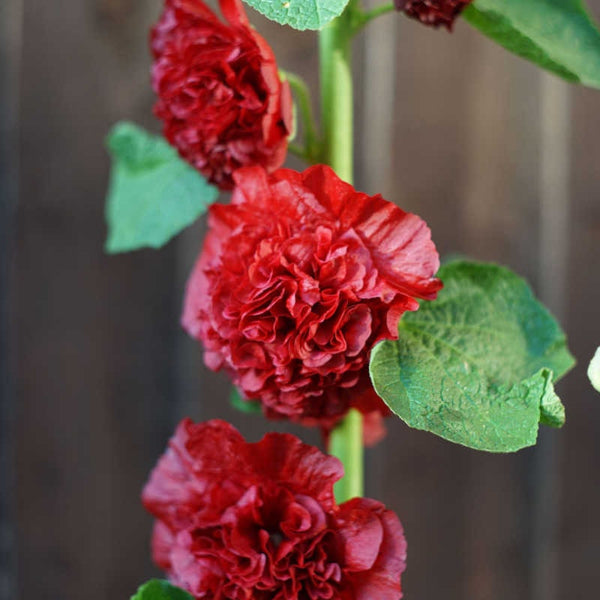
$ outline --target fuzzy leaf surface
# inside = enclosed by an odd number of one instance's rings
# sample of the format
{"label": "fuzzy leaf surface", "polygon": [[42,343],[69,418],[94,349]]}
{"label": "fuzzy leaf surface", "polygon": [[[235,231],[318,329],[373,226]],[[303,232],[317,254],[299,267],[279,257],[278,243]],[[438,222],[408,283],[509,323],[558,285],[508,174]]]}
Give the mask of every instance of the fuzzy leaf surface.
{"label": "fuzzy leaf surface", "polygon": [[510,51],[572,82],[578,82],[588,86],[600,88],[600,32],[591,17],[582,0],[475,0],[463,12],[464,18],[474,27]]}
{"label": "fuzzy leaf surface", "polygon": [[436,301],[423,302],[417,312],[404,314],[399,325],[399,340],[380,342],[371,354],[370,372],[375,389],[394,413],[401,417],[409,426],[431,432],[443,438],[475,449],[493,452],[511,452],[536,443],[539,422],[560,428],[565,420],[564,408],[554,390],[553,382],[571,369],[575,361],[567,349],[565,335],[549,312],[536,300],[527,284],[508,269],[491,264],[456,261],[442,266],[438,275],[445,284]]}
{"label": "fuzzy leaf surface", "polygon": [[107,252],[114,253],[130,251],[146,247],[159,248],[197,219],[218,196],[217,188],[209,184],[202,175],[179,157],[176,151],[162,137],[153,135],[132,123],[120,122],[112,129],[107,138],[107,145],[112,158],[112,168],[106,207],[106,218],[108,226]]}
{"label": "fuzzy leaf surface", "polygon": [[299,30],[320,30],[328,23],[341,14],[348,3],[348,0],[245,0],[247,4],[271,20],[284,25],[288,25]]}

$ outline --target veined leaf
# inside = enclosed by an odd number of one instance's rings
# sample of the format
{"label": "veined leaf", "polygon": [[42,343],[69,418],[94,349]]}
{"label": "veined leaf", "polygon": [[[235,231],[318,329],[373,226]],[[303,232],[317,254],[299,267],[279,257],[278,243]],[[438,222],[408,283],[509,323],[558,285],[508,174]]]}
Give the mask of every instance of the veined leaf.
{"label": "veined leaf", "polygon": [[600,88],[600,32],[590,17],[582,0],[475,0],[463,11],[463,17],[474,27],[510,51],[572,82],[579,82],[589,86]]}
{"label": "veined leaf", "polygon": [[559,428],[565,421],[564,409],[553,387],[553,373],[557,380],[573,366],[574,361],[566,346],[565,336],[556,321],[535,298],[526,282],[507,269],[491,264],[457,261],[443,266],[438,274],[445,286],[435,301],[423,302],[417,312],[404,314],[399,325],[399,340],[379,343],[372,352],[370,370],[375,389],[389,407],[411,427],[432,432],[446,439],[472,448],[494,452],[510,452],[536,443],[539,422]]}
{"label": "veined leaf", "polygon": [[288,25],[299,30],[320,30],[328,23],[343,12],[349,0],[245,0],[249,5],[268,18],[283,25]]}

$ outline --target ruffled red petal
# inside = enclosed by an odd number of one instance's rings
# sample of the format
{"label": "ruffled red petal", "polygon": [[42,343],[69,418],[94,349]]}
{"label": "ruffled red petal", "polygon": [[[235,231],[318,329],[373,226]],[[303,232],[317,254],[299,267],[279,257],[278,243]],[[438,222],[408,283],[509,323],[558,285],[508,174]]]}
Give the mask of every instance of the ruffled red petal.
{"label": "ruffled red petal", "polygon": [[233,26],[242,27],[250,27],[249,21],[241,0],[219,0],[219,3],[221,11],[226,20]]}
{"label": "ruffled red petal", "polygon": [[[364,413],[390,414],[370,385],[368,370],[369,353],[378,340],[398,337],[397,323],[405,311],[418,309],[417,299],[433,299],[442,283],[434,277],[440,263],[426,223],[378,196],[369,197],[338,178],[330,168],[318,164],[303,173],[282,169],[270,175],[260,167],[241,169],[233,176],[236,184],[230,205],[212,205],[209,214],[209,228],[203,250],[188,282],[182,320],[185,330],[204,343],[206,364],[213,369],[226,369],[247,398],[260,399],[267,417],[291,419],[309,425],[318,425],[328,432],[352,406]],[[366,422],[366,438],[372,441],[381,436],[381,421],[371,416]]]}
{"label": "ruffled red petal", "polygon": [[379,503],[368,499],[354,499],[338,507],[333,497],[333,484],[342,476],[342,467],[339,461],[287,434],[267,434],[259,443],[247,443],[233,427],[219,420],[197,425],[186,419],[180,423],[165,455],[160,459],[143,492],[143,504],[157,519],[152,540],[154,561],[168,573],[170,579],[199,599],[230,600],[269,598],[280,600],[372,599],[397,600],[401,597],[400,577],[405,567],[405,542],[399,519]]}
{"label": "ruffled red petal", "polygon": [[265,40],[251,27],[240,0],[219,0],[225,23],[201,0],[167,0],[163,14],[151,33],[151,48],[155,60],[152,67],[152,85],[158,97],[154,112],[164,123],[164,135],[183,157],[214,183],[223,189],[231,189],[233,173],[241,166],[260,165],[269,171],[276,170],[285,160],[292,119],[292,99],[288,84],[280,80],[274,54]]}

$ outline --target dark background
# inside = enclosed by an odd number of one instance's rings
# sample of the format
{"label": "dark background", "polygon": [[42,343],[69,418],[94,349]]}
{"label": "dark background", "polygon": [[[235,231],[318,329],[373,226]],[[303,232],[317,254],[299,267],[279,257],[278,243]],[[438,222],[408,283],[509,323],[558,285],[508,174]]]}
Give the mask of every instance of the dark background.
{"label": "dark background", "polygon": [[[109,257],[103,254],[103,201],[109,166],[102,139],[112,123],[126,117],[157,131],[148,79],[147,28],[159,12],[159,0],[0,0],[0,308],[1,312],[0,597],[4,600],[114,600],[128,598],[140,582],[154,574],[147,549],[151,523],[138,502],[141,486],[180,416],[229,418],[253,440],[272,426],[259,417],[236,414],[228,407],[226,378],[203,370],[200,350],[177,326],[184,284],[203,237],[200,223],[163,249]],[[580,364],[558,389],[568,409],[565,429],[545,432],[539,447],[506,456],[477,453],[389,420],[389,437],[367,455],[368,493],[396,509],[404,523],[409,543],[409,568],[403,581],[407,600],[577,600],[597,597],[600,581],[600,399],[586,380],[585,368],[600,340],[600,92],[566,86],[500,49],[461,22],[453,35],[431,31],[399,16],[387,16],[357,41],[357,188],[379,193],[427,219],[442,255],[457,252],[506,264],[525,276],[560,317]],[[281,67],[300,72],[316,85],[316,35],[294,32],[257,18],[257,25],[275,49]],[[591,7],[600,15],[600,0],[590,0]]]}

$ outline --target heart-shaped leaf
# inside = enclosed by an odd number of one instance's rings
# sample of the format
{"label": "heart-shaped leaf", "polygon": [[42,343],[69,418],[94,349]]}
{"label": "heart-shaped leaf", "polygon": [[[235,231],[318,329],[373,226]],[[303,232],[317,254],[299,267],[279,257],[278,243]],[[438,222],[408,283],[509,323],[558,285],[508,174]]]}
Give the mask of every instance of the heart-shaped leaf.
{"label": "heart-shaped leaf", "polygon": [[446,439],[472,448],[494,452],[510,452],[536,443],[539,422],[558,427],[564,423],[564,409],[552,386],[553,372],[557,379],[573,367],[574,361],[566,346],[565,336],[556,321],[536,299],[525,282],[509,270],[495,265],[457,261],[443,266],[438,273],[445,286],[435,301],[423,302],[417,312],[404,314],[399,325],[399,340],[379,343],[372,351],[370,369],[375,389],[389,407],[411,427],[432,432]]}
{"label": "heart-shaped leaf", "polygon": [[197,219],[218,196],[218,189],[208,183],[202,175],[180,158],[175,150],[161,137],[152,135],[132,123],[120,122],[112,129],[107,139],[107,143],[113,162],[106,208],[106,217],[109,229],[106,250],[110,253],[124,252],[145,247],[159,248]]}

